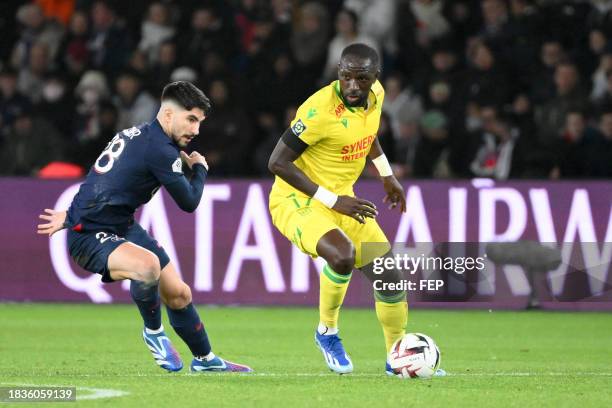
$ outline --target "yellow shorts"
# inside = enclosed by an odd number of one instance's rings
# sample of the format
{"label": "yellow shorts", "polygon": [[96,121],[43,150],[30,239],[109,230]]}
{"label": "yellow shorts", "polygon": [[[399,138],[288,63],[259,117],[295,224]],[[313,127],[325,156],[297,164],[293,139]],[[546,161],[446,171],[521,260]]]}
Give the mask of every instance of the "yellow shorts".
{"label": "yellow shorts", "polygon": [[[351,217],[342,214],[328,208],[318,201],[300,193],[292,193],[287,196],[275,194],[270,194],[269,207],[273,223],[279,231],[299,248],[303,252],[315,258],[319,256],[316,251],[317,244],[321,237],[329,231],[337,228],[344,232],[352,242],[356,250],[356,260],[355,267],[359,268],[372,262],[375,257],[381,256],[390,250],[390,245],[384,233],[376,221],[371,218],[365,218],[365,224],[361,224]],[[362,245],[366,243],[378,243],[368,246],[364,252]]]}

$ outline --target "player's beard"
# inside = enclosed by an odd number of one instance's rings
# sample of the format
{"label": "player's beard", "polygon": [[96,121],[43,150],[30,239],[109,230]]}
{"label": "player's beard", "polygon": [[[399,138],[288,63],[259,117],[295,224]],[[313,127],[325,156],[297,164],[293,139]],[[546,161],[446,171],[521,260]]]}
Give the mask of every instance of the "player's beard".
{"label": "player's beard", "polygon": [[[354,95],[348,94],[350,95],[344,95],[344,99],[346,103],[347,106],[352,107],[357,107],[364,106],[365,104],[365,96],[360,94],[356,94]],[[356,96],[359,98],[352,101],[348,98],[352,96]]]}
{"label": "player's beard", "polygon": [[181,139],[183,146],[181,147],[186,147],[192,141],[194,136],[190,135],[184,135]]}
{"label": "player's beard", "polygon": [[173,135],[173,139],[175,143],[175,144],[182,148],[186,147],[191,141],[193,137],[189,135],[184,134],[186,135],[174,136]]}

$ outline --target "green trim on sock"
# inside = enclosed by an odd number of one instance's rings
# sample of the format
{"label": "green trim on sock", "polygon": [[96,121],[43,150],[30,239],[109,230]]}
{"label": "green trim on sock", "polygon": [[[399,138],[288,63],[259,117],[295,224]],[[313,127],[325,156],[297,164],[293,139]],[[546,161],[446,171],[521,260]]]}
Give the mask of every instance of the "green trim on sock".
{"label": "green trim on sock", "polygon": [[378,301],[386,303],[396,303],[406,301],[406,291],[403,291],[395,295],[387,296],[381,294],[377,291],[375,289],[374,294],[375,300]]}
{"label": "green trim on sock", "polygon": [[333,282],[339,284],[345,284],[349,282],[352,274],[344,275],[339,274],[334,271],[327,265],[325,265],[324,269],[323,267],[323,272],[327,278],[328,278]]}

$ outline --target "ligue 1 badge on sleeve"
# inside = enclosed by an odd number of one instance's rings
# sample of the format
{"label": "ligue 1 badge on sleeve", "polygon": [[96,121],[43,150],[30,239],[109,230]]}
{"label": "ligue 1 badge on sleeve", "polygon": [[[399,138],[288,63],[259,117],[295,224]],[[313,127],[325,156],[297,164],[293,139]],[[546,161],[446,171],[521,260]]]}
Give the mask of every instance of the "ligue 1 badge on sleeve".
{"label": "ligue 1 badge on sleeve", "polygon": [[293,127],[292,125],[292,130],[295,135],[298,136],[306,130],[306,127],[300,118],[298,121],[294,123]]}
{"label": "ligue 1 badge on sleeve", "polygon": [[182,162],[180,157],[173,162],[172,167],[173,172],[178,173],[182,173]]}

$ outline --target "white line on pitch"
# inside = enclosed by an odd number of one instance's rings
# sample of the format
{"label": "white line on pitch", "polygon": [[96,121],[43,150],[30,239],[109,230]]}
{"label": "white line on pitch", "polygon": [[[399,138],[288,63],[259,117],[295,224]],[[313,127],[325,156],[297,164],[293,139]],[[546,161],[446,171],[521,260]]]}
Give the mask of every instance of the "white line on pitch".
{"label": "white line on pitch", "polygon": [[[123,374],[112,374],[111,377],[123,377],[121,378],[142,377],[179,378],[205,376],[236,376],[241,378],[256,377],[282,377],[286,378],[297,377],[324,377],[337,376],[337,374],[331,373],[277,373],[256,372],[252,373],[204,373],[200,374],[186,373],[145,373]],[[448,373],[447,377],[546,377],[569,376],[594,377],[612,377],[612,372],[499,372],[487,373],[468,372],[464,373]],[[386,377],[384,373],[353,373],[344,375],[347,377],[358,377],[367,378]],[[95,377],[109,377],[109,374],[63,374],[64,377],[88,378]],[[52,375],[57,377],[57,374]]]}
{"label": "white line on pitch", "polygon": [[[479,376],[486,377],[490,376],[509,377],[524,377],[555,376],[567,376],[571,375],[588,377],[589,376],[593,376],[612,377],[612,373],[598,372],[576,372],[572,373],[564,372],[545,372],[541,373],[519,372],[502,372],[498,373],[448,373],[447,377],[464,377]],[[241,377],[257,376],[262,377],[324,377],[338,375],[331,373],[250,373],[241,374]],[[349,377],[384,377],[384,374],[368,373],[352,373],[345,375]]]}
{"label": "white line on pitch", "polygon": [[88,387],[76,386],[77,391],[83,390],[91,393],[81,396],[77,393],[77,400],[88,400],[106,398],[120,397],[128,395],[129,393],[125,391],[110,389],[105,389]]}

